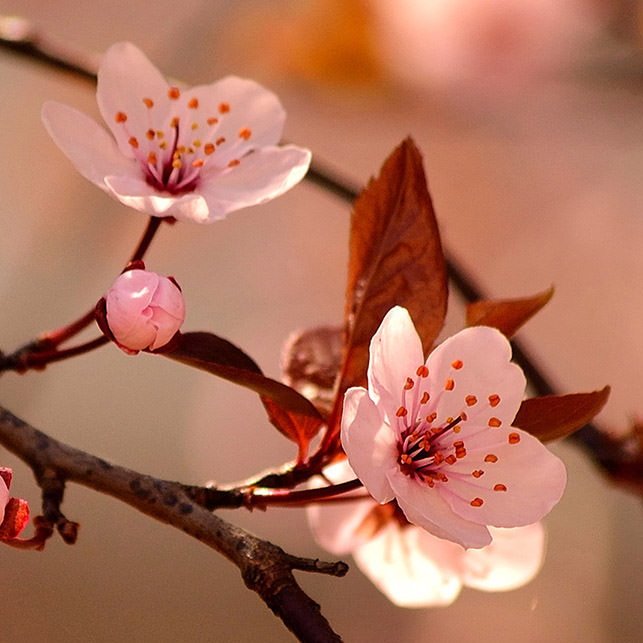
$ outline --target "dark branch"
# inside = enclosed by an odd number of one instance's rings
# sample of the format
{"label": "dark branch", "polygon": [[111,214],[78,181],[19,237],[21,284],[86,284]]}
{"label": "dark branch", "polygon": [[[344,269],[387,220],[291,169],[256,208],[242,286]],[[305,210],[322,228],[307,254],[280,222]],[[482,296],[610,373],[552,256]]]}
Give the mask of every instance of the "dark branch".
{"label": "dark branch", "polygon": [[30,466],[43,491],[43,505],[46,518],[56,524],[64,537],[70,533],[70,524],[60,511],[65,482],[70,481],[111,496],[162,522],[181,530],[224,556],[238,567],[246,585],[260,596],[268,606],[301,641],[340,641],[318,606],[298,585],[291,571],[298,570],[341,576],[348,570],[345,563],[328,563],[292,556],[273,544],[260,539],[225,521],[194,502],[179,483],[159,479],[117,466],[60,442],[29,425],[0,406],[0,443]]}

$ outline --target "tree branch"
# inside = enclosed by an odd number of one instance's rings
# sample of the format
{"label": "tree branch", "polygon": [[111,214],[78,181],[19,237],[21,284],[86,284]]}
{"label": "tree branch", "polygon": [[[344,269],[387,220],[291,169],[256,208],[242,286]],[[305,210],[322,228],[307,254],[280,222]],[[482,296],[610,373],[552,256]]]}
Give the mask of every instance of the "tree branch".
{"label": "tree branch", "polygon": [[260,539],[216,516],[194,502],[179,483],[159,479],[118,466],[60,442],[29,425],[0,406],[0,443],[31,467],[43,493],[43,510],[46,519],[53,521],[69,543],[74,540],[66,537],[74,529],[60,511],[65,482],[70,481],[111,496],[162,522],[181,530],[224,556],[238,567],[246,586],[256,592],[268,606],[301,641],[321,642],[341,640],[322,614],[319,606],[300,587],[291,572],[297,570],[343,576],[349,568],[344,562],[329,563],[289,555],[276,545]]}

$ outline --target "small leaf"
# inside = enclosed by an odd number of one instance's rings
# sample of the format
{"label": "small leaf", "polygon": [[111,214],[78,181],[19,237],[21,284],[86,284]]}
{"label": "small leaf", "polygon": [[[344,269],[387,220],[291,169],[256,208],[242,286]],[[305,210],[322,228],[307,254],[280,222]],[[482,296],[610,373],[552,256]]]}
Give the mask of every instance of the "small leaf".
{"label": "small leaf", "polygon": [[341,409],[343,394],[348,387],[365,384],[370,341],[387,312],[396,304],[407,308],[422,340],[425,352],[429,350],[442,327],[447,307],[447,272],[436,220],[419,150],[410,138],[402,142],[385,162],[378,178],[373,179],[355,202],[351,225],[349,269],[345,313],[345,346],[342,372],[333,417],[334,431]]}
{"label": "small leaf", "polygon": [[177,347],[162,355],[183,363],[208,372],[250,389],[270,399],[278,405],[290,411],[322,421],[320,414],[310,401],[285,384],[264,376],[260,368],[247,354],[230,342],[207,332],[194,332],[180,335]]}
{"label": "small leaf", "polygon": [[513,336],[519,328],[548,303],[553,295],[555,289],[552,287],[547,290],[532,297],[500,300],[482,300],[469,303],[466,310],[466,326],[484,325],[496,328],[508,337]]}
{"label": "small leaf", "polygon": [[607,401],[611,388],[607,386],[601,390],[588,393],[582,393],[531,398],[523,401],[512,425],[528,432],[544,442],[562,438],[572,433],[587,424],[603,407]]}
{"label": "small leaf", "polygon": [[27,501],[19,498],[10,498],[5,508],[4,520],[0,526],[0,540],[15,538],[21,533],[26,526],[29,520],[29,507]]}
{"label": "small leaf", "polygon": [[268,398],[262,396],[262,401],[266,409],[271,423],[285,436],[297,444],[299,448],[297,461],[299,465],[304,462],[308,451],[308,446],[312,438],[317,434],[324,423],[321,419],[292,412],[283,408]]}
{"label": "small leaf", "polygon": [[284,347],[282,361],[283,381],[309,399],[326,417],[330,412],[334,401],[336,380],[340,370],[343,344],[341,326],[322,326],[291,334]]}

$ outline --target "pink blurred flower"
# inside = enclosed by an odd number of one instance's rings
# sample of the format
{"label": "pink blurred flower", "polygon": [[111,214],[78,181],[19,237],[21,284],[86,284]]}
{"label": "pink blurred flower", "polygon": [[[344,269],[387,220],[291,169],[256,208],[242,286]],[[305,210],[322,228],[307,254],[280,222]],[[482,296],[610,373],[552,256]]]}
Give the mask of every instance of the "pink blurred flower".
{"label": "pink blurred flower", "polygon": [[371,342],[368,372],[368,390],[358,387],[349,389],[345,395],[341,434],[342,443],[351,466],[370,494],[381,504],[395,499],[408,520],[436,536],[454,541],[465,547],[482,547],[492,542],[488,527],[516,527],[532,524],[548,513],[561,497],[567,481],[564,464],[533,436],[511,426],[525,391],[525,378],[520,368],[511,363],[511,347],[506,338],[496,330],[488,327],[467,328],[442,343],[424,360],[421,341],[406,310],[396,306],[387,314]]}
{"label": "pink blurred flower", "polygon": [[310,152],[292,145],[278,146],[285,119],[285,112],[276,96],[253,81],[230,76],[212,84],[183,89],[170,85],[139,49],[127,42],[115,43],[106,53],[98,73],[97,99],[100,111],[113,136],[91,118],[66,105],[48,101],[43,108],[42,117],[48,132],[82,175],[126,205],[151,215],[206,223],[223,218],[231,211],[265,202],[286,192],[304,177],[310,162]]}
{"label": "pink blurred flower", "polygon": [[23,499],[11,497],[10,492],[11,481],[13,476],[12,468],[0,467],[0,540],[8,541],[17,538],[26,526],[29,520],[29,507],[27,501]]}
{"label": "pink blurred flower", "polygon": [[[352,554],[359,568],[394,604],[404,607],[448,606],[456,599],[463,586],[490,592],[516,589],[531,581],[540,569],[545,551],[545,531],[540,523],[510,529],[490,528],[493,539],[489,545],[481,549],[465,549],[456,543],[435,537],[423,529],[407,523],[394,503],[379,506],[370,498],[359,498],[359,492],[354,492],[355,502],[325,503],[308,506],[308,516],[313,532],[320,545],[335,555]],[[352,473],[347,462],[341,462],[325,469],[324,476],[336,484],[351,479]]]}
{"label": "pink blurred flower", "polygon": [[105,316],[108,333],[125,352],[134,354],[141,350],[154,351],[167,345],[180,329],[185,317],[185,302],[180,289],[173,280],[143,269],[132,269],[121,274],[104,296]]}

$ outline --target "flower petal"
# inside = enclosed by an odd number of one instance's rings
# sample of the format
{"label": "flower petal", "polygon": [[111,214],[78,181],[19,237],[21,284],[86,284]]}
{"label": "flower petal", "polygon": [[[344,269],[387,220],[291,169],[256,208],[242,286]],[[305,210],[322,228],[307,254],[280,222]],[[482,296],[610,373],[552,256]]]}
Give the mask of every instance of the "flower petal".
{"label": "flower petal", "polygon": [[448,417],[456,417],[464,410],[468,419],[461,423],[462,436],[466,434],[469,426],[488,427],[491,417],[494,424],[500,423],[509,426],[514,419],[524,395],[526,381],[521,369],[511,362],[511,347],[507,339],[498,331],[489,327],[479,326],[465,329],[444,341],[431,354],[427,362],[432,397],[437,405],[438,422]]}
{"label": "flower petal", "polygon": [[342,418],[341,441],[351,466],[370,494],[380,503],[389,502],[394,496],[387,478],[387,471],[392,468],[396,468],[396,444],[394,435],[389,426],[383,423],[377,408],[370,399],[365,389],[357,387],[346,390]]}
{"label": "flower petal", "polygon": [[[198,122],[200,115],[204,123],[209,118],[216,118],[216,125],[210,128],[208,135],[209,140],[225,139],[225,143],[216,149],[216,158],[221,154],[225,155],[223,165],[227,165],[227,161],[241,156],[240,149],[248,151],[257,147],[277,145],[281,137],[286,116],[284,109],[276,95],[254,81],[233,76],[228,76],[212,84],[196,86],[185,91],[187,98],[195,98],[194,121]],[[201,136],[205,134],[196,129],[196,134]]]}
{"label": "flower petal", "polygon": [[471,549],[464,552],[462,560],[462,579],[465,585],[472,588],[487,591],[505,591],[515,589],[524,585],[532,580],[540,570],[545,552],[545,530],[540,522],[531,525],[509,529],[490,528],[493,540],[489,546],[478,550]]}
{"label": "flower petal", "polygon": [[368,373],[369,395],[374,402],[380,405],[385,416],[393,423],[395,413],[401,404],[403,390],[407,377],[415,377],[417,368],[424,364],[424,359],[421,341],[408,312],[405,308],[396,306],[387,313],[370,343]]}
{"label": "flower petal", "polygon": [[146,183],[143,179],[133,176],[122,176],[105,176],[105,184],[111,194],[124,204],[137,210],[158,217],[167,217],[172,216],[179,220],[183,220],[204,223],[212,220],[210,211],[204,198],[199,194],[195,192],[179,195],[165,195]]}
{"label": "flower petal", "polygon": [[[527,525],[536,522],[549,512],[562,496],[566,483],[566,472],[564,464],[540,442],[528,433],[515,428],[499,428],[479,433],[470,438],[461,432],[467,455],[445,470],[449,479],[448,483],[440,485],[440,492],[449,506],[463,518],[483,524],[499,527],[514,527]],[[473,475],[473,471],[484,471],[479,477]],[[473,502],[477,498],[483,502]]]}
{"label": "flower petal", "polygon": [[[103,56],[98,73],[97,100],[101,115],[114,135],[121,153],[127,157],[133,158],[132,148],[128,142],[130,135],[141,136],[150,126],[150,111],[142,99],[151,99],[154,103],[155,118],[159,125],[166,120],[170,109],[170,100],[168,96],[169,85],[161,73],[137,47],[128,42],[119,42],[112,45]],[[117,113],[127,114],[126,124],[116,122]]]}
{"label": "flower petal", "polygon": [[208,208],[207,222],[224,218],[229,212],[266,202],[284,193],[300,182],[308,170],[311,157],[310,151],[291,145],[277,147],[263,147],[243,157],[238,165],[220,174],[206,169],[203,173],[200,184],[196,191],[204,198]]}
{"label": "flower petal", "polygon": [[1,476],[0,479],[0,526],[4,520],[5,508],[10,498],[10,494],[7,486],[4,480]]}
{"label": "flower petal", "polygon": [[388,478],[398,504],[410,522],[426,530],[439,538],[447,539],[460,544],[464,547],[483,547],[491,543],[491,537],[487,528],[483,525],[469,520],[455,512],[447,503],[437,488],[431,488],[403,474],[398,468]]}
{"label": "flower petal", "polygon": [[424,537],[430,537],[420,529],[411,527],[401,529],[396,523],[390,523],[377,536],[354,551],[353,556],[361,570],[394,604],[404,607],[425,607],[451,604],[459,593],[462,585],[457,572],[458,561],[462,551],[456,544],[436,539],[431,539],[432,556],[426,556],[422,543]]}
{"label": "flower petal", "polygon": [[104,179],[108,175],[125,175],[137,172],[137,167],[134,161],[123,157],[114,140],[100,125],[83,113],[66,105],[53,101],[48,101],[42,107],[42,120],[50,136],[82,175],[102,189],[107,190]]}

